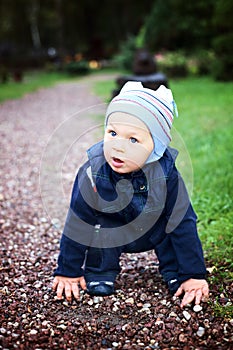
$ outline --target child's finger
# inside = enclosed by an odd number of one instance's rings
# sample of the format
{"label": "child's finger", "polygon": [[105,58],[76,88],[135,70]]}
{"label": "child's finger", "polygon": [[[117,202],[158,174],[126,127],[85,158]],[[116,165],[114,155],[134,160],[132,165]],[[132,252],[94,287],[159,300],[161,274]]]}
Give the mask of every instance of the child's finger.
{"label": "child's finger", "polygon": [[57,297],[58,299],[62,299],[63,297],[62,293],[63,295],[64,286],[63,282],[59,281],[58,285],[57,286]]}
{"label": "child's finger", "polygon": [[79,288],[77,283],[72,283],[72,291],[74,298],[78,300],[80,295]]}
{"label": "child's finger", "polygon": [[202,290],[201,289],[197,289],[196,292],[195,302],[196,306],[198,304],[200,304],[202,297]]}
{"label": "child's finger", "polygon": [[202,289],[203,295],[206,297],[210,296],[209,295],[209,289],[208,285],[205,285]]}
{"label": "child's finger", "polygon": [[202,290],[202,299],[200,299],[204,302],[207,302],[209,298],[209,289],[208,285],[207,285],[203,287]]}
{"label": "child's finger", "polygon": [[71,291],[71,287],[70,283],[65,283],[65,294],[67,301],[71,301],[72,297]]}
{"label": "child's finger", "polygon": [[58,281],[56,277],[55,277],[52,284],[52,289],[55,291],[57,287],[58,283]]}
{"label": "child's finger", "polygon": [[195,292],[196,291],[193,290],[185,292],[185,294],[183,298],[181,303],[181,307],[182,307],[192,302],[195,297]]}
{"label": "child's finger", "polygon": [[178,297],[179,296],[183,293],[183,289],[182,284],[177,290],[174,295],[174,296]]}
{"label": "child's finger", "polygon": [[85,290],[87,289],[85,279],[82,277],[79,282],[82,289]]}

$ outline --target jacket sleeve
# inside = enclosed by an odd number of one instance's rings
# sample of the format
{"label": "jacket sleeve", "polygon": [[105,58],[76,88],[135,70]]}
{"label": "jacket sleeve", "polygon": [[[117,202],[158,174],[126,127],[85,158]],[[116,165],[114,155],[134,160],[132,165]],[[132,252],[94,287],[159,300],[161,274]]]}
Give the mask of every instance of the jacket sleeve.
{"label": "jacket sleeve", "polygon": [[62,236],[60,244],[60,252],[58,257],[57,266],[56,270],[54,272],[54,276],[79,277],[83,276],[83,271],[82,267],[84,263],[85,257],[86,247],[83,245],[79,244],[76,242],[67,237],[66,235],[62,234]]}
{"label": "jacket sleeve", "polygon": [[174,250],[178,265],[178,269],[179,281],[182,282],[190,278],[202,279],[205,278],[207,272],[206,270],[203,253],[201,242],[198,236],[196,223],[197,217],[193,209],[183,180],[175,166],[174,166],[168,178],[167,183],[166,217],[167,221],[166,232],[170,237],[171,244]]}
{"label": "jacket sleeve", "polygon": [[88,161],[79,171],[76,177],[73,187],[70,205],[63,231],[60,244],[60,253],[58,258],[57,267],[54,273],[55,276],[58,275],[70,277],[79,277],[83,275],[83,271],[82,267],[85,262],[85,255],[88,248],[91,244],[91,240],[95,225],[96,225],[95,204],[95,195],[90,179],[87,175],[86,171],[88,166]]}

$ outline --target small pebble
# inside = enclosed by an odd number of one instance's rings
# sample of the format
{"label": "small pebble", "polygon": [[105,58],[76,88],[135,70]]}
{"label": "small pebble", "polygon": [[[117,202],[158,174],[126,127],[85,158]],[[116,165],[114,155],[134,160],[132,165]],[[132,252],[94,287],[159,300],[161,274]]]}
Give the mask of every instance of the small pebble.
{"label": "small pebble", "polygon": [[69,307],[69,305],[68,301],[64,301],[62,304],[67,307]]}
{"label": "small pebble", "polygon": [[151,304],[149,303],[145,303],[143,306],[143,308],[150,308],[151,306]]}
{"label": "small pebble", "polygon": [[205,332],[205,328],[204,328],[200,326],[198,329],[197,334],[200,338],[201,337],[203,336]]}
{"label": "small pebble", "polygon": [[23,282],[21,280],[16,278],[16,279],[13,280],[13,282],[17,284],[21,284]]}
{"label": "small pebble", "polygon": [[140,300],[143,301],[147,300],[148,297],[147,296],[145,293],[142,293],[140,297]]}
{"label": "small pebble", "polygon": [[42,282],[37,282],[34,286],[36,289],[41,288],[42,284]]}
{"label": "small pebble", "polygon": [[[150,344],[155,345],[156,346],[158,343],[157,344],[155,339],[152,339],[150,340]],[[156,345],[155,344],[156,344]]]}
{"label": "small pebble", "polygon": [[2,327],[1,329],[0,327],[0,332],[1,334],[5,334],[6,333],[6,329]]}
{"label": "small pebble", "polygon": [[98,303],[102,301],[103,301],[103,297],[94,296],[93,301],[96,305]]}
{"label": "small pebble", "polygon": [[131,297],[127,299],[126,298],[125,303],[134,304],[134,299]]}
{"label": "small pebble", "polygon": [[187,342],[187,338],[185,334],[181,333],[181,335],[180,333],[178,338],[181,343],[186,343]]}
{"label": "small pebble", "polygon": [[68,329],[67,328],[67,326],[63,325],[65,324],[61,324],[56,327],[64,330]]}
{"label": "small pebble", "polygon": [[13,338],[15,338],[19,337],[19,334],[15,333],[13,333],[11,334]]}
{"label": "small pebble", "polygon": [[123,325],[121,329],[124,331],[125,331],[128,326],[128,324],[124,324],[126,325]]}
{"label": "small pebble", "polygon": [[193,308],[193,311],[197,313],[201,311],[202,310],[202,306],[201,306],[197,304],[197,306],[196,304]]}
{"label": "small pebble", "polygon": [[189,312],[185,311],[183,311],[183,315],[187,321],[190,320],[191,316]]}
{"label": "small pebble", "polygon": [[7,286],[4,286],[1,291],[3,294],[10,294],[10,292]]}

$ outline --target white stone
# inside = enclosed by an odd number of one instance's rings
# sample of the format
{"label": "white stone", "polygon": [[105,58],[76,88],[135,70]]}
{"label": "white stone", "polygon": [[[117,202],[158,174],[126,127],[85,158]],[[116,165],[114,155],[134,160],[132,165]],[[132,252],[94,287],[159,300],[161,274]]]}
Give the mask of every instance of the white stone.
{"label": "white stone", "polygon": [[125,331],[128,326],[127,322],[126,324],[122,326],[122,330]]}
{"label": "white stone", "polygon": [[149,303],[145,303],[143,306],[143,308],[150,308],[151,306],[151,304]]}
{"label": "white stone", "polygon": [[205,328],[204,328],[200,326],[198,329],[197,334],[200,338],[201,337],[203,336],[205,332]]}
{"label": "white stone", "polygon": [[94,295],[93,302],[96,304],[102,301],[103,301],[103,297],[99,296],[101,297],[95,296]]}
{"label": "white stone", "polygon": [[66,326],[63,324],[59,325],[56,327],[64,330],[66,330],[67,326]]}
{"label": "white stone", "polygon": [[125,303],[134,304],[134,299],[131,297],[127,299],[126,298]]}
{"label": "white stone", "polygon": [[202,310],[202,306],[201,306],[198,304],[193,307],[193,311],[196,312],[196,313],[201,311]]}
{"label": "white stone", "polygon": [[184,316],[186,320],[190,320],[191,316],[190,313],[184,310],[183,312],[183,316]]}

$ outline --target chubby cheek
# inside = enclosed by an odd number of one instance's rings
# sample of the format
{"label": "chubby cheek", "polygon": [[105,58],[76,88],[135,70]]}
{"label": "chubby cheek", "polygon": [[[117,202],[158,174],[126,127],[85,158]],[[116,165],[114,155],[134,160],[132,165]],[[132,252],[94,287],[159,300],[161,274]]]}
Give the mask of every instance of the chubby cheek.
{"label": "chubby cheek", "polygon": [[109,162],[111,155],[110,157],[111,153],[111,147],[109,142],[104,142],[104,146],[103,149],[105,158],[107,162]]}
{"label": "chubby cheek", "polygon": [[136,166],[140,168],[142,166],[143,166],[149,156],[149,152],[142,146],[138,145],[130,149],[127,155],[127,157],[129,161],[130,162]]}

